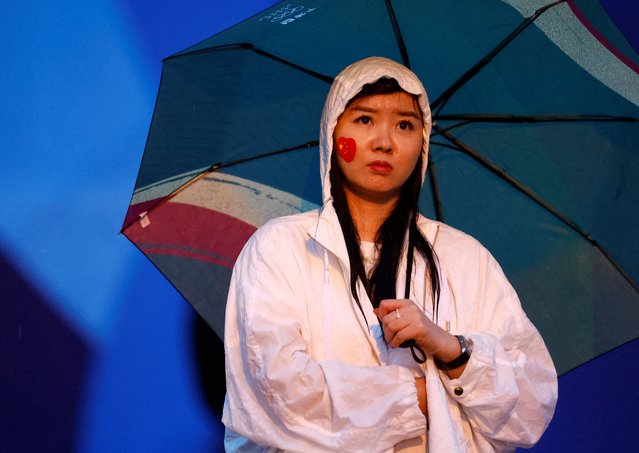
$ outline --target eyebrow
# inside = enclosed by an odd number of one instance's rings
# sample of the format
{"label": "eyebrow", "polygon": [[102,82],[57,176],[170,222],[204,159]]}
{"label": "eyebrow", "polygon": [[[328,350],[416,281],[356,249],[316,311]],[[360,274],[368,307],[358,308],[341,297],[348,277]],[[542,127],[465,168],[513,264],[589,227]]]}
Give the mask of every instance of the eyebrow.
{"label": "eyebrow", "polygon": [[[355,106],[351,107],[348,107],[347,110],[363,112],[368,113],[379,113],[379,110],[363,106]],[[414,111],[395,111],[400,116],[407,117],[411,117],[417,120],[421,121],[421,117]]]}

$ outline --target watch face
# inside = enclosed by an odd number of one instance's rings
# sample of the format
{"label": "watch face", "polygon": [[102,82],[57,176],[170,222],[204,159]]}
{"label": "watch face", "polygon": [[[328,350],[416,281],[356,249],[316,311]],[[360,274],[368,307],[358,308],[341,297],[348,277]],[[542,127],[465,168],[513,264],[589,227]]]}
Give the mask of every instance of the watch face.
{"label": "watch face", "polygon": [[466,353],[470,355],[472,351],[473,345],[472,339],[467,339],[463,336],[461,335],[457,335],[458,339],[459,339],[462,350],[462,354]]}

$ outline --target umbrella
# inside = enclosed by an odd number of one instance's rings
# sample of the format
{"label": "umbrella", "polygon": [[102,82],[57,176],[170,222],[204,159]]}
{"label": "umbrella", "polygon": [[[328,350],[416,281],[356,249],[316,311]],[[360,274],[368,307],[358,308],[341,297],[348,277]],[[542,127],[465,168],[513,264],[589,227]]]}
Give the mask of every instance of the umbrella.
{"label": "umbrella", "polygon": [[232,264],[251,232],[272,217],[308,210],[321,204],[317,141],[321,109],[333,77],[350,62],[375,54],[405,63],[419,75],[430,94],[434,117],[430,164],[421,210],[474,236],[492,251],[515,287],[528,314],[543,335],[561,374],[639,335],[639,242],[632,236],[639,231],[639,153],[634,152],[639,141],[639,58],[598,2],[591,0],[557,2],[508,0],[442,2],[430,1],[311,0],[281,3],[221,33],[165,59],[157,101],[135,189],[122,231],[158,268],[222,338],[225,303]]}

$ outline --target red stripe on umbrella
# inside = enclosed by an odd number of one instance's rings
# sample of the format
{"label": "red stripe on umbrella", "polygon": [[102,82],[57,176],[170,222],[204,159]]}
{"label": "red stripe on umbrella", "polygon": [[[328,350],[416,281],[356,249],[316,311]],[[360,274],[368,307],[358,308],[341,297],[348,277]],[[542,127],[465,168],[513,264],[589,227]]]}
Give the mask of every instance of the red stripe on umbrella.
{"label": "red stripe on umbrella", "polygon": [[158,246],[154,244],[140,244],[140,250],[149,256],[154,255],[160,255],[181,257],[214,264],[229,268],[233,267],[235,261],[222,257],[217,257],[211,256],[204,252],[197,250],[192,251],[179,249],[174,246]]}
{"label": "red stripe on umbrella", "polygon": [[183,257],[217,264],[227,267],[232,267],[243,246],[255,230],[255,227],[235,218],[220,212],[188,204],[172,202],[167,202],[154,210],[147,216],[148,222],[139,221],[134,223],[124,230],[124,234],[144,251],[149,254],[157,254]]}
{"label": "red stripe on umbrella", "polygon": [[595,38],[614,55],[627,66],[639,75],[639,66],[633,61],[621,52],[597,30],[573,1],[569,0],[567,3],[574,15]]}

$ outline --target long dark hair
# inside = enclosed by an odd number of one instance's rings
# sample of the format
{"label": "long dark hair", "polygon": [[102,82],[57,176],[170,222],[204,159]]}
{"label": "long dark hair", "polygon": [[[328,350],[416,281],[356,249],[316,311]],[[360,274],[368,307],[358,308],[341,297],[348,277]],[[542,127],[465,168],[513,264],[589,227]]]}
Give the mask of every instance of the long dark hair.
{"label": "long dark hair", "polygon": [[[379,261],[368,279],[360,250],[360,240],[348,206],[344,189],[345,178],[338,164],[336,153],[332,153],[330,174],[331,192],[333,202],[345,240],[350,262],[350,286],[352,295],[362,309],[357,291],[357,279],[361,280],[366,291],[374,307],[378,307],[381,300],[397,298],[396,285],[401,255],[406,237],[408,236],[409,259],[412,255],[411,249],[415,250],[424,258],[430,282],[433,308],[433,313],[437,313],[440,289],[436,258],[432,246],[417,227],[418,209],[418,202],[422,184],[422,172],[423,158],[421,154],[411,174],[402,187],[397,204],[378,230],[375,240],[376,245],[380,246]],[[350,100],[346,107],[357,100],[374,95],[405,92],[395,79],[383,78],[375,82],[364,86],[358,94]],[[408,270],[412,269],[412,263],[409,263]]]}

